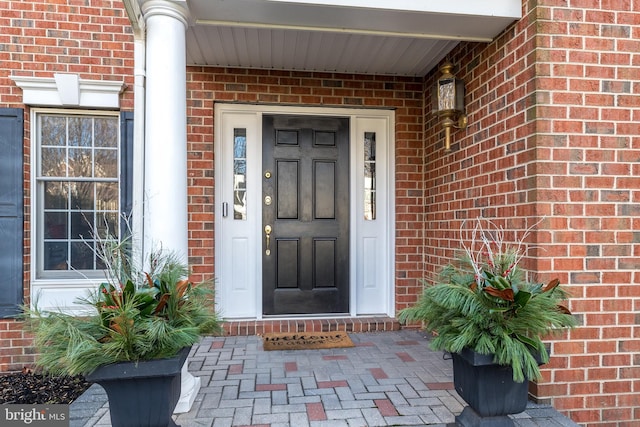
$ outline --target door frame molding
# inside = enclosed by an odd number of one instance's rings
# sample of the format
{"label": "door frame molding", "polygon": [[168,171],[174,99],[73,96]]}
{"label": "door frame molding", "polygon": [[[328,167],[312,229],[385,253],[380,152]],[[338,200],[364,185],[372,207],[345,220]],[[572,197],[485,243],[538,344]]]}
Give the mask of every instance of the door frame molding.
{"label": "door frame molding", "polygon": [[[216,304],[223,317],[231,319],[262,319],[262,258],[261,254],[262,222],[261,202],[262,188],[262,114],[278,114],[343,117],[350,118],[349,140],[350,160],[350,219],[350,302],[349,313],[351,317],[378,315],[395,316],[395,116],[394,110],[311,107],[227,103],[215,102],[214,115],[215,199],[215,256]],[[358,133],[362,123],[376,123],[386,130],[382,139],[386,146],[383,152],[386,156],[384,168],[386,197],[377,204],[384,221],[380,221],[376,226],[384,254],[381,262],[373,261],[377,271],[372,275],[359,271],[362,266],[357,253],[364,222],[356,216],[361,209],[357,195],[363,191],[358,186],[358,163],[360,159]],[[223,203],[231,201],[229,194],[232,189],[228,173],[230,168],[225,168],[223,162],[228,159],[229,145],[223,143],[229,127],[247,126],[247,132],[247,220],[233,223],[233,206],[228,207],[229,216],[223,218]],[[377,281],[382,284],[383,298],[375,312],[364,312],[359,309],[358,292],[363,294],[367,292],[361,288],[364,276],[375,276]],[[235,277],[230,277],[234,258],[237,263],[240,256],[248,260],[247,266]],[[248,229],[248,237],[236,238],[234,229],[246,234]],[[283,317],[310,318],[327,316],[284,316]],[[241,244],[236,247],[229,243],[234,239]]]}

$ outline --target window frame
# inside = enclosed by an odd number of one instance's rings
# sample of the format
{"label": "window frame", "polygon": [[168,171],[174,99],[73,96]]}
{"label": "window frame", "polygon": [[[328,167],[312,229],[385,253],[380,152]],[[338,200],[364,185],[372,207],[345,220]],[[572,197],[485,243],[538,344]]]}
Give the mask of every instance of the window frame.
{"label": "window frame", "polygon": [[[125,124],[120,111],[109,111],[78,109],[33,108],[31,116],[32,124],[32,134],[31,195],[31,252],[32,278],[37,281],[44,281],[72,283],[77,280],[83,284],[103,280],[105,276],[105,269],[68,270],[44,270],[44,194],[43,183],[50,180],[43,177],[40,172],[42,161],[40,122],[40,117],[44,115],[57,115],[63,117],[111,117],[117,120],[118,126],[117,134],[116,161],[117,175],[115,180],[111,179],[110,182],[116,182],[118,187],[117,204],[119,217],[125,208],[123,198],[126,174],[123,170],[124,144],[122,128]],[[101,182],[108,181],[103,179],[64,177],[70,181]],[[122,228],[121,221],[118,221],[118,235],[122,236]]]}

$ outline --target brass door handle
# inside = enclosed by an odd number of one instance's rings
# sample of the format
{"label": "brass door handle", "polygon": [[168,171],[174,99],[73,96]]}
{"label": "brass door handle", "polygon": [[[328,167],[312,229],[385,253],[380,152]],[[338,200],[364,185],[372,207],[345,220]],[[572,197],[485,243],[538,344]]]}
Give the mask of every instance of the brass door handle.
{"label": "brass door handle", "polygon": [[268,256],[270,255],[270,236],[272,231],[272,227],[270,225],[266,225],[264,229],[266,238],[266,248],[265,255]]}

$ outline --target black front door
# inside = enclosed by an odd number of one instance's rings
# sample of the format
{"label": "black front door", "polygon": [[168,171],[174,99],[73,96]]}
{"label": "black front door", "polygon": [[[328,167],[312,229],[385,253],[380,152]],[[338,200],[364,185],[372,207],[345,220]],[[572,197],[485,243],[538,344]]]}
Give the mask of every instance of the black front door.
{"label": "black front door", "polygon": [[262,172],[263,194],[262,252],[263,256],[263,315],[347,313],[349,309],[349,118],[276,115],[264,115],[263,120],[263,168]]}

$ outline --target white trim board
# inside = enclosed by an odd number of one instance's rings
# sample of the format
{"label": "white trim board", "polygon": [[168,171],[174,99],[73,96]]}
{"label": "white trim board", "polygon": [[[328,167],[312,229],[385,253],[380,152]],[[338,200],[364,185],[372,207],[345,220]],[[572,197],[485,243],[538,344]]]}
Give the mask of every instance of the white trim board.
{"label": "white trim board", "polygon": [[[216,304],[225,319],[262,319],[262,267],[261,263],[262,215],[262,115],[267,114],[282,114],[348,117],[350,121],[350,316],[375,315],[395,316],[395,294],[394,266],[395,252],[395,116],[393,111],[385,110],[235,104],[216,103],[215,109],[215,247]],[[233,220],[233,132],[235,128],[244,128],[247,132],[247,220]],[[364,132],[375,132],[377,148],[376,166],[377,212],[375,220],[364,220]],[[223,218],[223,203],[227,203],[227,216]]]}
{"label": "white trim board", "polygon": [[29,105],[59,107],[71,107],[120,109],[120,94],[125,88],[125,83],[114,81],[80,79],[78,74],[63,74],[55,73],[53,78],[37,77],[13,76],[9,77],[23,90],[23,103]]}

